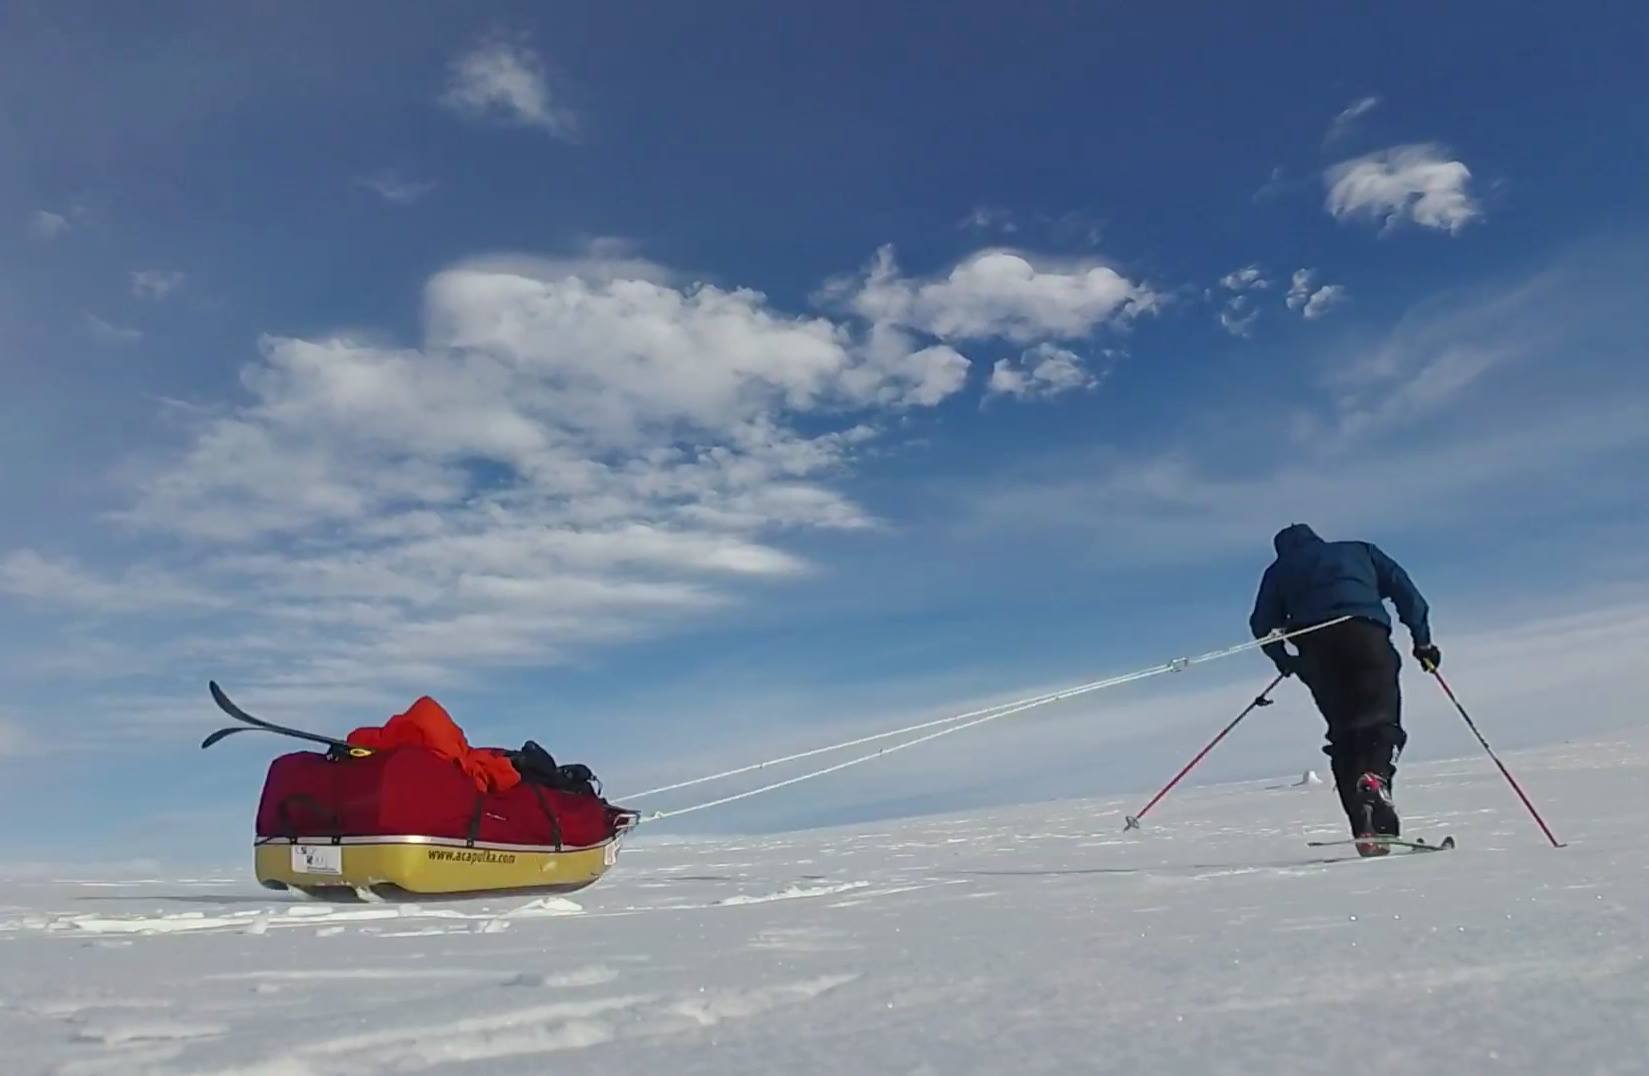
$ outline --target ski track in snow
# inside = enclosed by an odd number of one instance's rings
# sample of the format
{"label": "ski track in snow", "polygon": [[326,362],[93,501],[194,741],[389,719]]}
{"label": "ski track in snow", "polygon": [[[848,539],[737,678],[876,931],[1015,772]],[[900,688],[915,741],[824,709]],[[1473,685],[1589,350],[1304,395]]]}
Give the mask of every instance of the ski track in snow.
{"label": "ski track in snow", "polygon": [[760,895],[736,895],[716,901],[714,906],[727,907],[751,905],[832,895],[868,887],[871,883],[864,881],[855,881],[837,884],[816,886],[791,886],[779,891]]}
{"label": "ski track in snow", "polygon": [[1132,801],[1073,802],[757,838],[648,843],[626,849],[607,880],[567,897],[335,906],[262,890],[241,872],[190,873],[189,879],[72,877],[9,882],[0,914],[0,1033],[6,1074],[299,1076],[374,1073],[586,1073],[613,1076],[803,1073],[1265,1073],[1373,1072],[1644,1073],[1649,1065],[1649,734],[1512,755],[1511,764],[1570,848],[1551,851],[1487,759],[1407,766],[1397,787],[1408,833],[1459,839],[1457,850],[1360,860],[1348,849],[1307,849],[1305,840],[1341,835],[1333,790],[1265,782],[1175,791],[1133,835],[1119,832]]}

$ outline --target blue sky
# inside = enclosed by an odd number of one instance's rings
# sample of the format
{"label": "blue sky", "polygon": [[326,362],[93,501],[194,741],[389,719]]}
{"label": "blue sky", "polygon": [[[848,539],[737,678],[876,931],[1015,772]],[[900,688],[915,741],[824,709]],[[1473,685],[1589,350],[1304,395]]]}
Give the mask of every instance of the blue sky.
{"label": "blue sky", "polygon": [[[255,711],[332,731],[378,721],[432,692],[484,743],[540,742],[594,766],[618,791],[1239,641],[1272,532],[1292,520],[1382,543],[1432,598],[1439,643],[1501,740],[1515,746],[1630,724],[1629,667],[1649,625],[1645,288],[1649,286],[1647,15],[1613,6],[1396,5],[1357,14],[1304,5],[1272,21],[1208,10],[909,4],[796,13],[771,5],[361,5],[8,6],[0,27],[0,670],[0,826],[24,857],[120,847],[161,823],[201,848],[240,842],[273,741],[194,746],[217,722],[204,687],[214,677]],[[725,813],[704,826],[769,827],[1151,786],[1245,699],[1267,667],[1257,658],[992,727]],[[1299,694],[1209,765],[1208,777],[1266,774],[1313,765],[1317,720]],[[1409,684],[1414,755],[1471,749],[1422,683]]]}

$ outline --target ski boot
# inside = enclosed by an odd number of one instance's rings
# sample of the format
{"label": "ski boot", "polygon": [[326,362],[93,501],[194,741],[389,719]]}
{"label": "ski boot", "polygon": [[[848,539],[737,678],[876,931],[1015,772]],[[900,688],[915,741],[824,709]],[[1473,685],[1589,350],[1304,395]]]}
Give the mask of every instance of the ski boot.
{"label": "ski boot", "polygon": [[1357,814],[1354,824],[1354,836],[1358,853],[1365,857],[1387,855],[1390,847],[1378,838],[1394,838],[1400,836],[1400,821],[1391,795],[1389,781],[1379,773],[1369,772],[1358,778],[1355,787]]}

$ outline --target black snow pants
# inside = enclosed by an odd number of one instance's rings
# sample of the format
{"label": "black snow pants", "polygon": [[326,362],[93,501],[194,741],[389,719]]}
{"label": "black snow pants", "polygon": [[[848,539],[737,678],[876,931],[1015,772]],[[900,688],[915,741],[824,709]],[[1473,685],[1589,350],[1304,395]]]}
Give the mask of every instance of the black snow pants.
{"label": "black snow pants", "polygon": [[1408,740],[1401,723],[1400,660],[1385,626],[1357,618],[1294,639],[1300,655],[1297,667],[1327,725],[1327,753],[1346,815],[1356,825],[1356,781],[1363,773],[1381,773],[1389,783],[1394,779],[1398,756]]}

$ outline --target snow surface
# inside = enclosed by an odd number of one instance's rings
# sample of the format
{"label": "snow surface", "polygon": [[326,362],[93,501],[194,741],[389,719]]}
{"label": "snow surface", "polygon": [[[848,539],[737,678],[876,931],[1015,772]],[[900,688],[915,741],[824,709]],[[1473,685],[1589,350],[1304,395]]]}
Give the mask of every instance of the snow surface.
{"label": "snow surface", "polygon": [[646,1074],[895,1073],[1646,1073],[1649,1058],[1649,734],[1515,755],[1510,762],[1570,848],[1550,850],[1486,757],[1404,768],[1396,785],[1410,835],[1458,837],[1460,849],[1366,860],[1305,847],[1305,840],[1343,835],[1332,789],[1267,782],[1175,791],[1130,835],[1121,826],[1134,801],[1072,802],[754,839],[640,842],[626,849],[609,879],[568,899],[325,906],[260,890],[241,865],[222,875],[176,880],[96,877],[11,882],[0,897],[0,1039],[5,1073],[253,1073],[277,1076],[403,1072]]}

